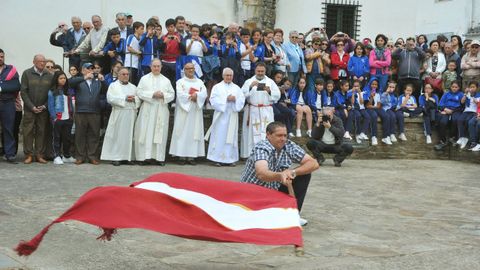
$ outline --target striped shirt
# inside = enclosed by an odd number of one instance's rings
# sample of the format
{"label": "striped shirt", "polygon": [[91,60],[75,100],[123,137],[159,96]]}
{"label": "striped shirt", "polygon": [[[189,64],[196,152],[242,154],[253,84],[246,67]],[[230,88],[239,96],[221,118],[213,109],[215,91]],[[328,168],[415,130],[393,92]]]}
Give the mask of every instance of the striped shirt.
{"label": "striped shirt", "polygon": [[263,160],[267,161],[269,170],[275,172],[280,172],[289,168],[294,163],[300,163],[306,153],[300,146],[289,140],[287,142],[280,152],[277,152],[273,145],[266,139],[264,139],[255,145],[250,156],[247,161],[241,176],[241,182],[256,184],[268,188],[278,190],[282,184],[278,181],[264,182],[256,177],[255,165],[256,161]]}

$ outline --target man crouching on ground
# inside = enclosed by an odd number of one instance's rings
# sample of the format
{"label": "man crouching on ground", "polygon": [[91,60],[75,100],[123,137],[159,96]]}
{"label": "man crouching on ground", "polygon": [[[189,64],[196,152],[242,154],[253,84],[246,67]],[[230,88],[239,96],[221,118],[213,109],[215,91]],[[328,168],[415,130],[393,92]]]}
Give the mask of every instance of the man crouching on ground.
{"label": "man crouching on ground", "polygon": [[[293,142],[287,139],[287,130],[285,125],[280,122],[272,122],[266,126],[266,139],[259,142],[255,145],[247,161],[241,177],[241,182],[256,184],[268,188],[280,191],[288,194],[288,184],[292,184],[296,199],[299,213],[301,210],[303,203],[311,177],[311,173],[319,167],[318,163],[299,146]],[[298,163],[301,165],[293,169],[290,169],[292,163]],[[307,220],[301,218],[300,223],[302,226],[307,224]]]}
{"label": "man crouching on ground", "polygon": [[335,167],[340,167],[342,162],[346,159],[346,157],[352,154],[353,148],[351,144],[343,142],[343,139],[345,132],[342,121],[340,118],[334,115],[334,109],[330,107],[324,107],[321,112],[318,113],[318,119],[312,130],[312,139],[307,142],[307,147],[313,154],[320,166],[325,160],[325,159],[322,153],[331,153],[336,154],[333,159]]}

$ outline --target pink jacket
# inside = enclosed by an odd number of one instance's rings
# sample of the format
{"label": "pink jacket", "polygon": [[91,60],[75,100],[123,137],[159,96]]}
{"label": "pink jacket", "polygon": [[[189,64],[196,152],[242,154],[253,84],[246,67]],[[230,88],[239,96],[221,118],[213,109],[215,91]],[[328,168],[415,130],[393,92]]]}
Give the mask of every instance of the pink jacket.
{"label": "pink jacket", "polygon": [[377,60],[376,54],[374,49],[372,49],[369,56],[370,72],[372,75],[376,75],[377,69],[382,69],[382,75],[385,74],[390,74],[391,56],[391,52],[389,49],[385,49],[384,52],[385,60]]}

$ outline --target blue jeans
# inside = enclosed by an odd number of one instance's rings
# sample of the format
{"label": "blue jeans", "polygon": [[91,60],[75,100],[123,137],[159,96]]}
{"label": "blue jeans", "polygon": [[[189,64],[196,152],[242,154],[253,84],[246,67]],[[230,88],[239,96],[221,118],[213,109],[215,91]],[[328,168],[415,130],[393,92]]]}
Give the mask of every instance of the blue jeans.
{"label": "blue jeans", "polygon": [[469,139],[471,143],[475,143],[475,144],[479,142],[478,139],[478,134],[480,130],[480,119],[479,121],[476,117],[472,117],[468,122]]}
{"label": "blue jeans", "polygon": [[291,82],[292,82],[292,86],[296,86],[300,78],[300,72],[288,72],[288,77]]}
{"label": "blue jeans", "polygon": [[[355,122],[355,134],[366,133],[367,133],[370,125],[370,116],[366,111],[366,110],[353,109],[349,114],[353,114],[353,118]],[[363,125],[362,122],[362,118],[363,120]]]}
{"label": "blue jeans", "polygon": [[376,138],[377,134],[377,123],[378,115],[375,109],[366,109],[366,111],[369,115],[370,119],[370,133],[372,137],[375,136]]}
{"label": "blue jeans", "polygon": [[345,130],[349,132],[350,133],[352,132],[354,115],[353,110],[349,111],[348,110],[348,115],[349,116],[345,115],[344,109],[337,109],[336,108],[335,113],[339,118],[341,118],[344,125]]}
{"label": "blue jeans", "polygon": [[404,117],[402,109],[394,112],[396,120],[398,124],[398,132],[400,133],[404,133]]}
{"label": "blue jeans", "polygon": [[320,74],[316,74],[308,73],[307,76],[307,87],[308,91],[310,89],[314,91],[315,91],[315,82],[317,78],[323,79],[323,76]]}
{"label": "blue jeans", "polygon": [[386,111],[382,109],[376,109],[376,111],[382,122],[382,132],[383,138],[385,138],[395,133],[395,114],[394,112],[390,110]]}
{"label": "blue jeans", "polygon": [[448,125],[451,124],[450,134],[450,138],[451,137],[455,138],[457,136],[453,133],[456,133],[457,129],[457,122],[462,113],[459,112],[454,112],[450,115],[444,114],[439,114],[438,119],[438,131],[440,136],[440,140],[444,142],[448,141],[447,140],[448,130]]}
{"label": "blue jeans", "polygon": [[476,116],[476,113],[474,112],[463,112],[459,117],[457,121],[458,135],[460,137],[467,137],[467,127],[469,122],[471,118]]}
{"label": "blue jeans", "polygon": [[389,76],[388,74],[377,74],[375,75],[374,75],[378,80],[379,87],[378,85],[379,91],[380,93],[384,93],[382,92],[385,91],[387,84]]}
{"label": "blue jeans", "polygon": [[0,100],[0,120],[2,131],[2,136],[3,146],[6,158],[14,158],[16,151],[15,147],[16,145],[14,133],[15,121],[16,114],[15,103],[15,99],[9,100]]}

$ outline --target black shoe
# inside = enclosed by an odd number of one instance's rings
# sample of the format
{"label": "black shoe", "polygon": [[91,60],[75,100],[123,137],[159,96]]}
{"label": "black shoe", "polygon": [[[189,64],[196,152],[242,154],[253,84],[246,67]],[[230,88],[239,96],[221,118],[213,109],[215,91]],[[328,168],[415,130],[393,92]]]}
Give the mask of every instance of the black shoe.
{"label": "black shoe", "polygon": [[446,148],[447,147],[447,143],[446,143],[442,141],[440,141],[440,143],[434,146],[434,149],[438,151],[440,151]]}
{"label": "black shoe", "polygon": [[5,158],[6,162],[10,163],[11,164],[18,164],[18,163],[14,157],[9,157],[11,158]]}
{"label": "black shoe", "polygon": [[222,167],[222,164],[218,162],[217,162],[213,164],[213,166],[220,167]]}
{"label": "black shoe", "polygon": [[189,160],[186,162],[190,165],[194,165],[193,166],[197,165],[196,161],[193,159]]}
{"label": "black shoe", "polygon": [[115,166],[120,166],[121,164],[121,162],[119,161],[112,161],[112,165]]}
{"label": "black shoe", "polygon": [[335,168],[336,167],[341,167],[341,162],[337,161],[334,157],[333,159]]}
{"label": "black shoe", "polygon": [[162,166],[165,166],[165,162],[160,161],[156,161],[156,165],[164,167]]}
{"label": "black shoe", "polygon": [[448,140],[452,146],[457,146],[458,144],[457,145],[457,140],[453,137]]}
{"label": "black shoe", "polygon": [[179,165],[186,165],[187,161],[184,159],[180,159],[178,162]]}
{"label": "black shoe", "polygon": [[141,166],[145,166],[150,164],[146,161],[136,161],[136,164]]}
{"label": "black shoe", "polygon": [[237,166],[236,165],[236,163],[234,162],[229,164],[228,165],[228,166],[233,167]]}

